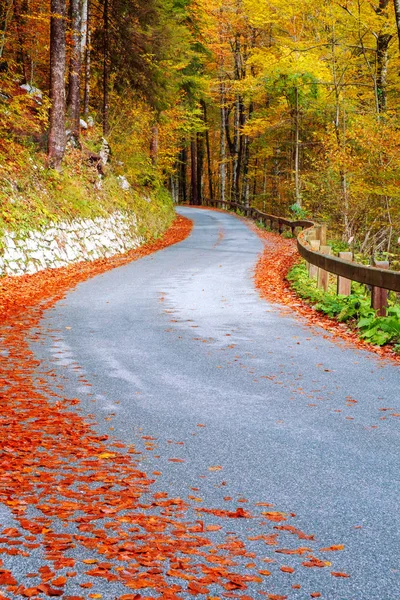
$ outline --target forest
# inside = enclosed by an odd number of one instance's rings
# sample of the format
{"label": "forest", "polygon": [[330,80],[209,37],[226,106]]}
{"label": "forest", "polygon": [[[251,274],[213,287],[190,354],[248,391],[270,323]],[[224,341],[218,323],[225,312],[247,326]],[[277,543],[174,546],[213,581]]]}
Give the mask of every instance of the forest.
{"label": "forest", "polygon": [[[28,206],[40,222],[53,212],[46,194],[51,187],[54,202],[68,203],[67,212],[85,206],[82,189],[89,199],[100,195],[99,204],[107,204],[106,196],[122,194],[116,178],[122,179],[138,197],[155,193],[167,204],[166,187],[176,202],[198,204],[210,200],[232,200],[278,215],[323,219],[336,236],[365,255],[393,255],[395,268],[399,239],[398,218],[400,210],[400,65],[399,56],[400,0],[293,0],[289,3],[277,0],[2,0],[0,11],[0,192],[5,227],[22,220]],[[110,168],[102,169],[98,158],[105,145],[110,153]]]}

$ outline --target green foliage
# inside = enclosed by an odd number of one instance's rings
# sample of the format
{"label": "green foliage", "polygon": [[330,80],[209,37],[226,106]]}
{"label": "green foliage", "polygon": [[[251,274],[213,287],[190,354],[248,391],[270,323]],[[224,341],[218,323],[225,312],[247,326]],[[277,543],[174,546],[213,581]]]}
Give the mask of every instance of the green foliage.
{"label": "green foliage", "polygon": [[308,215],[307,216],[307,211],[303,208],[297,203],[295,203],[289,207],[290,212],[293,217],[297,220],[306,219]]}
{"label": "green foliage", "polygon": [[353,290],[351,296],[338,296],[335,292],[332,284],[329,291],[325,292],[317,287],[315,280],[309,278],[305,263],[301,262],[293,267],[287,276],[287,280],[291,283],[291,286],[300,297],[308,301],[320,312],[343,323],[347,323],[352,329],[358,330],[360,337],[370,343],[379,346],[391,343],[400,350],[400,308],[399,304],[388,307],[387,317],[377,316],[375,311],[371,308],[370,298],[361,285],[353,283]]}

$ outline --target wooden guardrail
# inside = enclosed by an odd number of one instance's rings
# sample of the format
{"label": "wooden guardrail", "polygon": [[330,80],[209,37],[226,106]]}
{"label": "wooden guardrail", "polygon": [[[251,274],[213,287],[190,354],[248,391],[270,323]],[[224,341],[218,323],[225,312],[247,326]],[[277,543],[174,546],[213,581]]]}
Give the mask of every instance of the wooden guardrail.
{"label": "wooden guardrail", "polygon": [[[262,222],[272,229],[276,228],[282,234],[285,228],[289,228],[294,236],[296,228],[303,230],[297,235],[297,245],[300,255],[306,260],[309,265],[313,265],[316,269],[314,276],[320,280],[323,273],[331,273],[338,276],[339,281],[355,281],[371,287],[372,299],[372,306],[377,309],[379,314],[384,315],[387,302],[387,290],[400,292],[400,272],[389,270],[389,263],[379,263],[379,266],[369,266],[356,263],[329,254],[329,249],[326,245],[326,231],[323,226],[309,220],[293,220],[264,213],[252,207],[247,207],[241,204],[233,202],[207,202],[207,205],[225,209],[238,209],[246,216]],[[321,251],[315,248],[321,246]]]}

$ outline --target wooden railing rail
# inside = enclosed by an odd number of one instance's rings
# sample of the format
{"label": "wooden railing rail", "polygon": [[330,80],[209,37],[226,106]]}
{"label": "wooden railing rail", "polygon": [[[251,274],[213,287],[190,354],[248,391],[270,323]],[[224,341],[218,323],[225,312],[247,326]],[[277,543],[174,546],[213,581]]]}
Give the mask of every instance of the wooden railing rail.
{"label": "wooden railing rail", "polygon": [[[378,290],[388,290],[400,292],[400,272],[378,267],[364,265],[345,260],[341,258],[320,252],[312,248],[311,240],[321,239],[320,232],[321,225],[309,220],[293,220],[264,213],[252,207],[247,207],[237,202],[205,201],[205,205],[226,209],[238,209],[246,216],[262,222],[273,230],[274,226],[282,234],[285,228],[289,228],[294,236],[296,228],[303,230],[297,236],[297,244],[299,253],[308,263],[323,271],[328,272],[348,280],[371,286],[373,299],[379,296]],[[374,306],[383,313],[384,315],[384,306]],[[321,245],[326,244],[326,240],[322,240]]]}

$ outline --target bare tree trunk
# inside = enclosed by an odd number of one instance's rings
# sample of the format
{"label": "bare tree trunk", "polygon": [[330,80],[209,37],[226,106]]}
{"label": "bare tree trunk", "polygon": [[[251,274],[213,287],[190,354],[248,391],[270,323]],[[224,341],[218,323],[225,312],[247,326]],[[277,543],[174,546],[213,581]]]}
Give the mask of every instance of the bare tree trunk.
{"label": "bare tree trunk", "polygon": [[188,159],[186,146],[181,150],[180,157],[180,163],[179,184],[180,188],[179,195],[179,200],[183,203],[187,203],[187,165]]}
{"label": "bare tree trunk", "polygon": [[79,146],[80,128],[80,87],[81,65],[81,23],[82,11],[81,0],[70,0],[70,16],[72,32],[72,41],[70,61],[69,72],[69,81],[67,107],[68,112],[71,122],[71,127],[72,135]]}
{"label": "bare tree trunk", "polygon": [[27,11],[26,0],[23,0],[20,5],[19,0],[14,0],[14,16],[16,24],[17,33],[18,39],[18,61],[21,67],[23,79],[22,83],[28,83],[27,66],[26,67],[27,60],[24,43],[24,29],[25,21],[22,16],[22,14],[26,14]]}
{"label": "bare tree trunk", "polygon": [[109,85],[110,67],[109,52],[110,48],[109,15],[109,0],[104,0],[103,17],[103,135],[107,137],[109,130]]}
{"label": "bare tree trunk", "polygon": [[2,57],[5,45],[6,35],[9,23],[11,19],[12,12],[13,6],[13,0],[7,0],[7,2],[0,6],[0,58]]}
{"label": "bare tree trunk", "polygon": [[[250,150],[250,146],[251,142],[249,136],[245,135],[243,138],[243,181],[242,200],[245,206],[249,206],[250,187],[249,174]],[[248,116],[250,120],[254,108],[251,102],[249,108],[249,114]]]}
{"label": "bare tree trunk", "polygon": [[151,160],[154,167],[157,163],[159,147],[159,132],[158,125],[156,124],[152,126],[151,131],[150,154]]}
{"label": "bare tree trunk", "polygon": [[65,150],[66,139],[65,134],[65,82],[66,60],[66,7],[65,0],[51,0],[50,50],[50,98],[52,103],[50,111],[50,124],[48,146],[48,158],[50,166],[58,170],[60,169]]}
{"label": "bare tree trunk", "polygon": [[209,196],[210,201],[214,200],[213,186],[212,165],[211,157],[210,140],[208,124],[207,113],[207,107],[205,101],[202,100],[201,103],[203,110],[203,118],[206,129],[205,130],[206,149],[207,159],[208,184]]}
{"label": "bare tree trunk", "polygon": [[386,90],[387,84],[388,51],[389,44],[393,36],[389,34],[378,35],[377,42],[377,88],[379,112],[381,113],[386,111],[387,105],[387,94]]}
{"label": "bare tree trunk", "polygon": [[190,202],[193,206],[198,204],[198,197],[197,174],[197,147],[196,142],[194,138],[192,138],[190,147],[191,151],[191,198]]}
{"label": "bare tree trunk", "polygon": [[295,92],[296,97],[295,114],[295,201],[298,206],[301,207],[300,179],[300,132],[300,128],[299,124],[300,120],[299,107],[299,94],[297,86]]}
{"label": "bare tree trunk", "polygon": [[85,118],[88,116],[89,110],[90,93],[91,85],[90,74],[91,76],[91,0],[86,0],[86,27],[85,44],[84,53],[85,75],[84,98],[84,107],[83,111]]}
{"label": "bare tree trunk", "polygon": [[202,206],[203,200],[203,179],[204,157],[204,133],[200,131],[197,135],[197,196],[198,204]]}
{"label": "bare tree trunk", "polygon": [[397,30],[398,34],[399,44],[399,51],[400,49],[400,0],[394,0],[394,5],[396,21]]}
{"label": "bare tree trunk", "polygon": [[221,198],[221,202],[225,203],[226,199],[226,126],[227,128],[226,119],[226,108],[225,104],[226,100],[225,95],[225,88],[223,82],[221,78],[220,87],[221,117],[220,144],[220,160]]}
{"label": "bare tree trunk", "polygon": [[[377,44],[376,48],[377,58],[377,72],[376,81],[378,100],[379,113],[385,112],[387,104],[387,91],[386,93],[387,81],[388,55],[388,50],[389,44],[392,39],[393,35],[389,33],[384,33],[380,32],[377,38]],[[379,0],[379,6],[376,11],[385,21],[382,23],[388,22],[388,14],[386,10],[390,0]]]}

